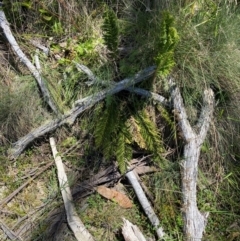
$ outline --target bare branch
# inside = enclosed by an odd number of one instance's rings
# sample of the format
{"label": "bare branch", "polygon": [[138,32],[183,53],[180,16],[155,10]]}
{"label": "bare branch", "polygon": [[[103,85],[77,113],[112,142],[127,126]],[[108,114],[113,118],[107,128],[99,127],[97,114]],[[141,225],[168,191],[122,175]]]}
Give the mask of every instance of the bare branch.
{"label": "bare branch", "polygon": [[196,191],[198,168],[198,162],[202,143],[203,143],[207,133],[211,119],[213,111],[213,103],[214,101],[212,89],[208,89],[204,91],[203,105],[200,117],[198,121],[197,127],[200,129],[199,134],[195,132],[187,119],[187,115],[179,89],[171,78],[169,81],[171,89],[171,95],[173,102],[174,108],[177,112],[179,124],[186,142],[184,149],[184,156],[182,164],[182,184],[183,202],[183,206],[182,210],[184,215],[184,230],[187,241],[197,240],[201,240],[204,231],[206,226],[207,221],[208,213],[202,213],[198,210],[197,205],[197,189]]}
{"label": "bare branch", "polygon": [[60,186],[63,199],[66,212],[67,218],[68,223],[75,236],[78,241],[94,241],[93,237],[91,235],[85,227],[84,225],[78,216],[75,208],[73,204],[73,200],[70,188],[68,182],[67,176],[65,172],[61,158],[58,153],[56,147],[55,141],[54,138],[50,138],[50,143],[53,155],[58,172],[58,174],[59,186]]}
{"label": "bare branch", "polygon": [[162,227],[158,226],[160,225],[160,222],[154,211],[151,206],[145,194],[134,173],[134,171],[130,171],[126,173],[126,176],[133,187],[134,190],[143,209],[145,213],[156,230],[158,238],[162,238],[164,235],[164,233]]}
{"label": "bare branch", "polygon": [[128,87],[144,80],[150,77],[154,74],[155,70],[154,65],[140,72],[133,77],[125,79],[119,82],[113,86],[94,94],[77,101],[75,102],[78,106],[71,109],[68,113],[64,115],[60,118],[50,121],[50,122],[39,127],[18,140],[9,151],[9,158],[13,159],[17,158],[22,152],[31,142],[40,137],[46,134],[55,130],[65,124],[73,124],[77,117],[83,112],[105,98],[106,96],[114,94]]}
{"label": "bare branch", "polygon": [[56,108],[54,101],[51,98],[47,88],[39,72],[36,68],[30,61],[22,51],[19,46],[11,32],[8,21],[7,20],[5,14],[3,10],[0,10],[0,25],[7,39],[16,55],[20,58],[20,61],[24,63],[35,78],[43,95],[44,99],[51,109],[55,114],[58,114],[57,106]]}

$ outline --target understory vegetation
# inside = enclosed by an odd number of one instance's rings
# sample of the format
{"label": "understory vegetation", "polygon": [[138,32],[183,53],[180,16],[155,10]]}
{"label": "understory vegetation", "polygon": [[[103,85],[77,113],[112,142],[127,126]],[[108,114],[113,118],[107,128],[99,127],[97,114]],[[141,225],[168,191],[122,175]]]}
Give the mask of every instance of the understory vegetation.
{"label": "understory vegetation", "polygon": [[[98,92],[114,83],[130,77],[149,66],[157,66],[155,75],[136,86],[159,94],[169,100],[168,76],[173,77],[181,91],[191,125],[196,124],[201,109],[203,89],[211,87],[215,95],[214,114],[207,137],[202,147],[199,162],[198,185],[198,210],[210,212],[203,240],[240,240],[240,213],[239,209],[240,193],[239,187],[240,177],[240,104],[240,8],[237,1],[223,0],[196,0],[190,1],[144,0],[44,1],[4,0],[3,8],[15,37],[24,53],[34,62],[34,54],[38,54],[41,66],[41,73],[60,114],[65,113],[74,106],[75,101]],[[126,217],[140,228],[147,237],[154,239],[154,231],[141,209],[133,191],[123,176],[131,159],[150,155],[149,161],[159,171],[140,177],[152,195],[152,204],[166,234],[165,241],[183,240],[183,229],[181,183],[181,163],[184,144],[176,115],[169,106],[165,106],[127,90],[124,90],[105,99],[83,113],[71,127],[64,126],[50,134],[56,138],[59,151],[66,165],[70,180],[73,187],[114,163],[118,165],[125,186],[124,191],[135,202],[131,211],[120,207],[116,203],[108,201],[96,193],[76,199],[78,213],[89,231],[98,240],[123,240],[121,235],[122,217]],[[35,128],[56,117],[45,104],[33,77],[28,70],[15,56],[5,38],[1,34],[0,42],[0,201],[19,187],[40,168],[53,159],[49,145],[49,134],[33,142],[17,160],[9,160],[7,152],[12,144]],[[55,166],[52,166],[31,183],[0,211],[0,217],[13,231],[19,228],[29,230],[23,235],[25,240],[75,240],[61,213],[62,202],[57,182]],[[94,81],[76,67],[76,63],[87,66],[95,76]],[[34,46],[33,41],[49,49],[49,55],[45,54]],[[4,234],[0,229],[0,240],[8,240]],[[29,218],[29,223],[20,223]],[[28,225],[32,225],[33,229],[27,229]]]}

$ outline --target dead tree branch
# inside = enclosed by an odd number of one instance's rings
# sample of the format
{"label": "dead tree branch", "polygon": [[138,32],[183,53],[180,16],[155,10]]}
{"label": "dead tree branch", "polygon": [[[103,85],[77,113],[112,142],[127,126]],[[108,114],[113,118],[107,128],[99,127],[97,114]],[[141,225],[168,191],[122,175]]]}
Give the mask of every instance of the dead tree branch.
{"label": "dead tree branch", "polygon": [[160,225],[160,222],[146,196],[141,186],[138,181],[136,176],[134,173],[134,171],[130,171],[126,173],[126,176],[130,183],[133,187],[134,190],[143,209],[145,213],[149,219],[154,228],[156,228],[156,231],[158,238],[162,238],[164,235],[164,233],[162,227],[158,226]]}
{"label": "dead tree branch", "polygon": [[44,99],[54,113],[57,114],[58,110],[53,100],[52,100],[48,90],[39,72],[35,66],[34,66],[23,52],[13,36],[4,12],[3,10],[0,10],[0,25],[7,39],[16,55],[17,55],[22,63],[24,63],[35,78],[38,84],[44,98]]}
{"label": "dead tree branch", "polygon": [[60,186],[63,199],[68,223],[75,236],[78,241],[94,241],[93,237],[92,236],[85,227],[83,223],[78,216],[75,208],[73,204],[73,199],[70,188],[68,182],[67,176],[64,169],[61,157],[59,155],[56,146],[54,138],[50,137],[50,143],[53,155],[57,169],[58,173],[59,186]]}
{"label": "dead tree branch", "polygon": [[187,241],[197,240],[201,240],[203,233],[205,229],[208,215],[208,213],[202,213],[198,210],[197,205],[197,192],[196,187],[197,183],[198,163],[202,143],[204,142],[210,123],[213,112],[214,102],[214,95],[212,89],[206,89],[204,92],[203,101],[203,105],[199,120],[195,128],[200,130],[196,131],[191,126],[187,118],[187,115],[179,89],[170,78],[171,95],[173,102],[175,112],[178,116],[179,125],[181,129],[184,139],[186,143],[184,147],[184,159],[182,163],[182,182],[183,204],[184,223],[185,227],[184,230]]}
{"label": "dead tree branch", "polygon": [[77,117],[83,112],[93,106],[97,103],[105,98],[106,96],[115,94],[120,91],[129,87],[130,86],[140,82],[150,77],[154,74],[155,70],[154,66],[145,69],[137,74],[131,78],[127,78],[119,82],[108,88],[97,93],[84,98],[76,102],[77,106],[71,109],[68,113],[64,115],[60,118],[53,120],[48,123],[41,126],[29,133],[25,136],[21,138],[15,143],[14,143],[12,147],[9,151],[9,157],[12,159],[16,159],[31,142],[44,135],[57,129],[65,124],[73,124]]}

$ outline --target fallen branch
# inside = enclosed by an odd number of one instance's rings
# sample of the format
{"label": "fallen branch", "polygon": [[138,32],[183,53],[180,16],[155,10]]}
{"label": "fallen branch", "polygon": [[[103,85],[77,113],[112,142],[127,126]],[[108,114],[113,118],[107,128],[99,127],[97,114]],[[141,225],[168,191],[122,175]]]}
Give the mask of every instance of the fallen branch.
{"label": "fallen branch", "polygon": [[73,202],[73,200],[68,181],[63,165],[61,158],[58,153],[56,147],[55,141],[54,138],[50,138],[50,143],[56,166],[58,171],[58,175],[59,185],[60,186],[63,199],[67,217],[67,221],[77,240],[82,241],[94,241],[93,237],[91,235],[87,230],[82,222],[78,216],[74,206],[72,202]]}
{"label": "fallen branch", "polygon": [[162,238],[164,235],[164,233],[162,227],[159,227],[160,223],[160,222],[147,198],[146,197],[145,193],[144,193],[142,188],[138,181],[136,175],[135,177],[134,171],[130,171],[126,173],[126,176],[129,181],[133,187],[134,190],[143,209],[145,213],[149,219],[151,223],[156,229],[156,231],[158,238]]}
{"label": "fallen branch", "polygon": [[31,142],[44,135],[55,130],[65,124],[73,124],[77,117],[83,112],[105,98],[106,96],[115,94],[115,93],[119,92],[124,89],[128,88],[130,86],[140,82],[150,77],[154,74],[155,70],[155,66],[147,68],[135,75],[134,77],[125,79],[108,88],[97,93],[84,98],[76,102],[78,106],[73,108],[66,114],[61,117],[39,127],[18,140],[9,151],[9,158],[16,159]]}
{"label": "fallen branch", "polygon": [[35,78],[36,79],[40,89],[44,98],[44,99],[54,113],[57,114],[58,112],[57,108],[51,98],[47,88],[39,72],[22,51],[20,47],[16,41],[10,29],[9,24],[6,18],[5,14],[3,10],[0,10],[0,25],[8,41],[16,55],[19,57],[20,61],[24,63]]}
{"label": "fallen branch", "polygon": [[[214,95],[212,89],[206,89],[204,92],[203,101],[203,105],[199,120],[195,128],[192,128],[187,118],[187,115],[179,89],[170,78],[171,95],[173,102],[175,114],[177,114],[178,121],[182,132],[183,137],[186,143],[184,147],[184,159],[182,163],[182,182],[183,204],[184,226],[184,231],[186,238],[186,240],[190,241],[195,240],[201,240],[203,233],[205,229],[208,215],[208,213],[202,213],[198,210],[197,205],[197,196],[196,187],[197,183],[198,163],[202,143],[204,142],[209,126],[211,119],[213,111],[214,99]],[[198,129],[197,133],[194,129]]]}
{"label": "fallen branch", "polygon": [[144,236],[141,232],[139,228],[135,225],[134,225],[126,219],[124,217],[123,220],[124,224],[122,228],[122,233],[124,237],[125,241],[146,241],[145,237]]}
{"label": "fallen branch", "polygon": [[18,240],[22,241],[23,240],[19,237],[18,237],[16,233],[11,230],[8,226],[1,221],[0,222],[0,226],[1,228],[10,240],[14,240],[14,241]]}
{"label": "fallen branch", "polygon": [[[114,81],[108,82],[101,80],[92,73],[92,72],[87,66],[74,62],[78,70],[83,72],[87,75],[90,80],[91,81],[85,82],[88,86],[90,86],[94,84],[100,84],[104,86],[106,86],[110,84],[112,85],[116,83]],[[150,98],[160,103],[165,105],[169,105],[169,103],[164,97],[160,95],[144,89],[134,87],[133,87],[126,88],[127,91],[132,92],[145,97]]]}

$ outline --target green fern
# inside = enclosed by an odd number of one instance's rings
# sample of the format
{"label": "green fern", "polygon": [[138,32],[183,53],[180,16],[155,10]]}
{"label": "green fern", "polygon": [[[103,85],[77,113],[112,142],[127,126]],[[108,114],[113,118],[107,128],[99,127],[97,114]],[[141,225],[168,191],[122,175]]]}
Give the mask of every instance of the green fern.
{"label": "green fern", "polygon": [[128,144],[130,139],[131,139],[130,133],[128,131],[126,125],[123,125],[123,126],[117,137],[116,150],[116,158],[120,171],[122,174],[126,172],[127,168],[127,161],[131,160],[132,156],[132,149],[130,145]]}
{"label": "green fern", "polygon": [[161,113],[161,117],[165,120],[167,124],[170,128],[174,135],[174,138],[176,141],[177,137],[177,130],[175,121],[173,121],[171,116],[167,110],[167,109],[160,105],[157,105],[157,110]]}
{"label": "green fern", "polygon": [[110,158],[112,156],[113,150],[113,144],[118,128],[120,119],[119,116],[119,108],[117,100],[112,97],[111,103],[110,101],[107,106],[100,108],[97,115],[96,116],[95,123],[95,127],[94,134],[96,147],[102,149],[102,151],[106,158]]}
{"label": "green fern", "polygon": [[110,56],[115,58],[116,57],[118,52],[119,38],[119,29],[117,21],[117,18],[113,10],[109,9],[108,8],[105,12],[104,17],[104,22],[102,27],[103,33],[103,37],[105,44],[107,47],[110,52],[111,50],[111,52]]}
{"label": "green fern", "polygon": [[140,133],[146,144],[146,149],[150,151],[156,153],[154,154],[159,154],[163,152],[164,150],[163,144],[161,140],[161,136],[154,122],[152,122],[146,110],[141,110],[143,111],[139,111],[135,117],[136,121],[138,124],[140,128]]}
{"label": "green fern", "polygon": [[174,51],[176,46],[179,41],[179,36],[175,27],[174,26],[174,17],[170,14],[168,12],[164,12],[162,17],[162,21],[160,29],[160,33],[161,35],[158,41],[156,48],[158,53],[155,59],[156,62],[158,67],[157,71],[158,75],[162,76],[163,77],[168,75],[174,66],[175,65],[174,56]]}

